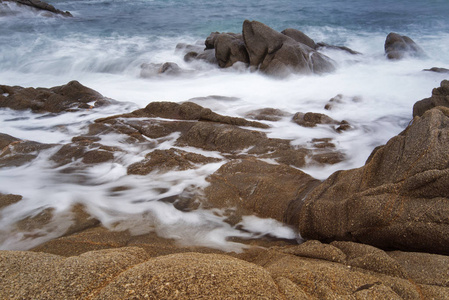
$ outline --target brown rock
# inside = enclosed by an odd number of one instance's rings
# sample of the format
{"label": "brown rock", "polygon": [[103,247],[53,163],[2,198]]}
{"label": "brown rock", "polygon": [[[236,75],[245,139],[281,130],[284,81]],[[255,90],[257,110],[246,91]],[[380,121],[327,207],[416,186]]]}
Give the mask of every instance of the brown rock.
{"label": "brown rock", "polygon": [[207,179],[211,183],[205,190],[205,196],[210,206],[221,208],[236,208],[235,214],[239,216],[246,214],[255,214],[260,217],[272,218],[285,223],[294,225],[297,224],[297,217],[298,209],[302,199],[312,188],[318,184],[318,181],[306,174],[296,169],[283,165],[274,165],[253,159],[248,159],[239,161],[232,161],[224,165]]}
{"label": "brown rock", "polygon": [[247,51],[241,34],[227,33],[222,33],[214,36],[214,42],[215,56],[220,67],[223,68],[231,67],[233,65],[237,62],[241,62],[247,64],[249,63],[249,59]]}
{"label": "brown rock", "polygon": [[220,161],[220,159],[209,157],[194,153],[184,151],[172,148],[168,150],[155,150],[147,155],[145,160],[133,164],[128,167],[128,174],[142,175],[146,175],[155,170],[168,170],[172,169],[179,170],[186,170],[195,167],[196,165],[210,163]]}
{"label": "brown rock", "polygon": [[443,80],[440,84],[440,88],[436,88],[432,91],[432,95],[430,98],[426,98],[415,103],[413,107],[413,117],[421,116],[428,110],[434,107],[439,106],[449,107],[449,80]]}
{"label": "brown rock", "polygon": [[22,196],[20,195],[8,194],[4,194],[0,193],[0,210],[12,204],[19,202],[22,198]]}
{"label": "brown rock", "polygon": [[303,44],[299,43],[293,39],[283,34],[278,32],[259,22],[245,20],[243,24],[243,36],[247,50],[249,55],[250,65],[269,75],[284,76],[292,72],[308,74],[315,73],[323,73],[330,72],[334,70],[333,64],[329,58],[317,52],[313,49]]}
{"label": "brown rock", "polygon": [[313,49],[316,49],[317,47],[316,43],[308,36],[302,32],[296,29],[290,28],[283,30],[281,33],[293,39],[298,42],[303,44]]}
{"label": "brown rock", "polygon": [[185,254],[176,254],[155,258],[134,267],[117,276],[115,280],[105,287],[101,291],[95,299],[128,299],[149,297],[154,299],[187,298],[193,299],[201,297],[206,298],[252,298],[281,299],[281,295],[269,273],[262,268],[253,264],[226,256],[214,254],[207,254],[187,253]]}
{"label": "brown rock", "polygon": [[[97,92],[80,84],[78,81],[72,81],[65,85],[48,89],[44,88],[25,88],[16,86],[12,87],[8,86],[0,85],[0,90],[4,91],[0,96],[0,107],[8,107],[17,110],[21,110],[30,109],[35,112],[49,112],[58,113],[64,111],[70,111],[82,109],[88,109],[108,104],[112,101],[107,99]],[[94,104],[90,105],[91,101]]]}
{"label": "brown rock", "polygon": [[36,8],[36,9],[48,11],[52,13],[61,15],[67,17],[72,17],[71,13],[67,11],[64,12],[45,2],[37,0],[4,0],[7,1],[11,1],[20,4]]}
{"label": "brown rock", "polygon": [[391,139],[386,145],[375,150],[363,168],[337,172],[332,175],[307,197],[300,213],[300,233],[307,238],[323,240],[346,240],[365,243],[386,249],[390,248],[433,252],[447,254],[449,242],[449,208],[448,204],[449,186],[449,155],[446,150],[449,145],[448,133],[449,123],[449,109],[441,107],[427,111],[421,118],[415,118],[413,124],[408,127],[399,135]]}
{"label": "brown rock", "polygon": [[396,33],[389,33],[386,39],[384,47],[385,49],[385,53],[388,59],[401,59],[407,56],[424,56],[424,51],[410,38],[406,36],[402,36]]}
{"label": "brown rock", "polygon": [[305,127],[316,127],[317,124],[331,124],[335,125],[339,124],[339,122],[335,120],[324,114],[318,113],[314,113],[310,112],[303,114],[305,113],[298,112],[293,116],[292,120],[299,125]]}
{"label": "brown rock", "polygon": [[248,112],[246,115],[247,118],[255,119],[256,120],[277,121],[281,120],[283,116],[284,117],[290,115],[290,114],[284,111],[278,109],[270,108],[262,108],[264,109],[260,109]]}

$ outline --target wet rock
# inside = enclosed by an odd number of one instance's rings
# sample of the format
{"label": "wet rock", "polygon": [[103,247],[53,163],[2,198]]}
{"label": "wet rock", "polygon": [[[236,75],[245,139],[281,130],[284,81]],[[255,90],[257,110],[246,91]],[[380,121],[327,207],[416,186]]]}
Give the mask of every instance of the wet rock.
{"label": "wet rock", "polygon": [[313,112],[304,113],[298,112],[293,116],[292,121],[301,126],[306,127],[315,127],[320,124],[329,125],[336,125],[332,127],[336,130],[336,131],[340,133],[349,129],[352,129],[348,122],[344,120],[340,122],[337,121],[324,114],[318,113],[311,113]]}
{"label": "wet rock", "polygon": [[327,49],[338,50],[346,52],[353,55],[361,55],[362,53],[356,51],[344,46],[340,46],[330,45],[326,43],[322,42],[316,44],[316,48],[314,49]]}
{"label": "wet rock", "polygon": [[36,9],[48,11],[55,14],[61,15],[67,17],[72,17],[71,13],[67,11],[64,12],[45,2],[37,0],[3,0],[6,1],[15,2],[19,4],[28,6],[36,8]]}
{"label": "wet rock", "polygon": [[171,62],[167,62],[162,64],[146,63],[142,64],[141,67],[140,77],[145,78],[150,78],[155,76],[162,75],[175,76],[187,73],[188,71],[182,69],[175,63]]}
{"label": "wet rock", "polygon": [[20,195],[8,194],[4,194],[0,193],[0,210],[12,204],[19,202],[22,198],[22,196]]}
{"label": "wet rock", "polygon": [[328,110],[332,110],[335,107],[341,104],[343,104],[349,102],[357,103],[362,101],[363,100],[359,97],[358,96],[352,97],[343,96],[342,94],[339,94],[332,98],[331,98],[325,106],[324,109]]}
{"label": "wet rock", "polygon": [[423,71],[435,72],[438,73],[449,73],[449,69],[436,67],[433,67],[429,69],[424,69]]}
{"label": "wet rock", "polygon": [[285,223],[293,225],[297,224],[297,219],[298,207],[301,203],[301,199],[319,182],[303,172],[285,165],[274,165],[255,159],[245,159],[241,160],[232,161],[224,165],[207,179],[211,183],[205,190],[205,196],[207,200],[206,205],[219,208],[237,208],[234,212],[237,216],[248,214],[255,214],[261,217],[272,218]]}
{"label": "wet rock", "polygon": [[245,20],[243,24],[243,36],[248,53],[251,66],[258,69],[267,74],[278,76],[284,76],[291,72],[308,74],[315,73],[319,74],[334,71],[334,66],[331,60],[327,57],[283,34],[278,32],[259,22]]}
{"label": "wet rock", "polygon": [[434,107],[439,106],[449,107],[449,80],[444,80],[440,83],[440,87],[433,89],[431,98],[426,98],[415,103],[413,107],[413,117],[421,116],[428,110]]}
{"label": "wet rock", "polygon": [[448,133],[449,127],[449,109],[442,107],[438,107],[425,112],[421,118],[415,117],[414,122],[400,134],[389,141],[386,145],[375,150],[362,168],[345,171],[339,171],[333,174],[307,197],[301,210],[299,230],[304,237],[326,241],[337,240],[346,240],[364,243],[387,249],[402,249],[447,254],[449,241],[448,197],[449,193],[449,155],[446,150],[449,145]]}
{"label": "wet rock", "polygon": [[197,165],[221,161],[220,159],[209,157],[199,154],[184,151],[172,148],[167,150],[155,150],[149,153],[143,161],[132,164],[128,168],[128,174],[141,175],[146,175],[153,171],[158,170],[162,171],[167,170],[185,170],[193,168]]}
{"label": "wet rock", "polygon": [[298,112],[293,116],[292,121],[301,126],[306,127],[316,127],[317,124],[330,124],[337,125],[339,122],[335,120],[324,114],[318,113],[311,113],[313,112],[304,113]]}
{"label": "wet rock", "polygon": [[5,134],[0,133],[0,167],[14,167],[22,165],[31,161],[36,158],[39,153],[43,150],[51,148],[57,146],[53,144],[45,144],[32,141],[22,140],[13,137]]}
{"label": "wet rock", "polygon": [[[214,43],[213,47],[215,50],[215,56],[217,60],[218,64],[221,68],[225,68],[230,67],[236,63],[241,62],[247,64],[249,63],[249,59],[247,51],[241,34],[227,33],[223,33],[217,34],[215,33],[211,39]],[[206,49],[208,46],[208,40],[206,40]]]}
{"label": "wet rock", "polygon": [[67,112],[82,109],[89,109],[110,104],[112,100],[104,97],[97,92],[80,84],[78,81],[72,81],[65,85],[48,89],[44,88],[25,88],[17,86],[12,87],[10,86],[0,85],[0,107],[8,107],[12,109],[19,110],[31,109],[34,112],[42,113],[47,112],[59,113],[65,111]]}
{"label": "wet rock", "polygon": [[308,36],[302,32],[296,29],[290,28],[283,30],[281,33],[293,39],[298,42],[307,46],[313,49],[315,49],[317,48],[317,44]]}
{"label": "wet rock", "polygon": [[401,59],[407,56],[416,57],[421,57],[425,55],[423,50],[410,38],[407,36],[402,36],[396,33],[389,33],[386,39],[384,47],[385,49],[385,53],[388,59],[392,59],[394,60]]}
{"label": "wet rock", "polygon": [[59,166],[69,164],[78,160],[83,162],[85,164],[96,164],[111,161],[114,159],[114,152],[121,151],[121,149],[106,146],[96,143],[92,143],[88,141],[83,140],[78,142],[64,145],[54,154],[49,158],[53,161]]}
{"label": "wet rock", "polygon": [[282,119],[282,118],[290,115],[289,113],[278,109],[270,108],[262,108],[264,109],[260,109],[248,112],[246,115],[247,118],[258,120],[274,121],[278,121]]}

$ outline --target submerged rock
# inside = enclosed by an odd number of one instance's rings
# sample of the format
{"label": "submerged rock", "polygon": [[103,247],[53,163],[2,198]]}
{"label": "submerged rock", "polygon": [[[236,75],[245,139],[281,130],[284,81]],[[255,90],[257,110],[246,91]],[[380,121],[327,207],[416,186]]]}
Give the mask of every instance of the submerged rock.
{"label": "submerged rock", "polygon": [[433,72],[438,73],[449,73],[449,69],[445,68],[435,67],[433,67],[429,69],[424,69],[423,71]]}
{"label": "submerged rock", "polygon": [[387,36],[384,47],[385,49],[385,53],[388,59],[392,59],[394,60],[403,58],[407,56],[417,57],[421,57],[425,55],[423,50],[413,40],[407,36],[402,36],[396,33],[391,33]]}

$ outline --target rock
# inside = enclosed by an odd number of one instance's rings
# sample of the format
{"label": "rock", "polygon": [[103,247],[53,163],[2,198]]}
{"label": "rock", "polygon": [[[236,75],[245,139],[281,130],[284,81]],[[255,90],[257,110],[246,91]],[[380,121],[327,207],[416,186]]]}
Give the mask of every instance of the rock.
{"label": "rock", "polygon": [[22,199],[22,196],[20,195],[8,194],[4,194],[0,193],[0,210],[3,209],[3,208],[18,202]]}
{"label": "rock", "polygon": [[0,85],[0,107],[8,107],[12,109],[19,110],[31,109],[34,112],[40,113],[45,112],[59,113],[65,111],[67,112],[82,109],[90,109],[101,106],[110,104],[111,100],[104,97],[97,92],[80,84],[78,81],[72,81],[65,85],[54,87],[49,89],[43,88],[25,88],[16,86],[12,87],[10,86]]}
{"label": "rock", "polygon": [[353,55],[361,55],[362,53],[355,51],[349,48],[344,46],[340,46],[330,45],[326,43],[322,42],[318,43],[317,42],[315,49],[320,49],[324,48],[327,49],[338,50],[346,52]]}
{"label": "rock", "polygon": [[187,73],[187,71],[180,68],[176,63],[171,62],[167,62],[163,64],[146,63],[142,64],[141,67],[140,77],[145,78],[149,78],[160,75],[166,75],[173,76],[180,75],[186,73]]}
{"label": "rock", "polygon": [[[215,54],[218,64],[221,68],[225,68],[230,67],[237,62],[241,62],[247,64],[249,63],[249,59],[247,51],[241,34],[227,33],[222,33],[220,34],[215,34],[213,38],[214,44]],[[207,42],[206,47],[207,49]]]}
{"label": "rock", "polygon": [[401,59],[407,56],[416,57],[420,57],[424,56],[424,51],[410,38],[406,36],[402,36],[396,33],[389,33],[386,39],[384,47],[385,49],[385,53],[388,59]]}
{"label": "rock", "polygon": [[428,110],[434,107],[439,106],[449,107],[449,80],[444,80],[440,83],[440,87],[433,89],[431,97],[419,101],[414,104],[413,109],[413,117],[421,116]]}
{"label": "rock", "polygon": [[318,113],[311,113],[313,112],[304,113],[298,112],[293,116],[292,121],[303,127],[315,127],[319,124],[332,125],[338,125],[333,127],[336,131],[340,133],[349,129],[352,129],[348,122],[344,120],[340,122],[337,121],[324,114]]}
{"label": "rock", "polygon": [[313,112],[304,113],[298,112],[293,116],[292,121],[301,126],[306,127],[316,127],[317,124],[330,124],[337,125],[339,122],[335,120],[324,114],[318,113],[311,113]]}
{"label": "rock", "polygon": [[246,116],[248,118],[258,120],[274,121],[278,121],[282,119],[282,118],[290,115],[290,114],[284,111],[278,109],[270,108],[264,108],[262,109],[254,110],[247,113]]}
{"label": "rock", "polygon": [[283,34],[278,32],[259,22],[245,20],[243,24],[243,37],[249,56],[250,65],[269,75],[284,76],[292,72],[308,74],[315,73],[319,74],[334,71],[334,66],[331,60],[327,57]]}
{"label": "rock", "polygon": [[433,67],[429,69],[424,69],[423,71],[435,72],[438,73],[449,73],[449,69],[436,67]]}
{"label": "rock", "polygon": [[338,248],[332,245],[326,244],[322,244],[321,242],[314,240],[310,240],[296,246],[289,247],[282,251],[282,252],[295,255],[297,256],[306,257],[317,259],[321,259],[334,262],[338,262],[342,263],[346,262],[346,254]]}
{"label": "rock", "polygon": [[236,208],[234,213],[238,216],[249,214],[255,214],[260,217],[268,218],[272,218],[291,225],[296,225],[298,221],[297,215],[301,200],[311,189],[319,182],[303,172],[285,165],[274,165],[255,159],[246,159],[239,161],[232,161],[224,165],[207,179],[211,183],[205,190],[205,196],[208,202],[203,205],[209,205],[219,208]]}
{"label": "rock", "polygon": [[36,9],[48,11],[55,14],[61,15],[67,17],[72,17],[72,15],[70,12],[66,11],[65,12],[55,8],[55,7],[45,2],[37,0],[3,0],[5,1],[9,1],[28,6],[36,8]]}
{"label": "rock", "polygon": [[22,140],[13,137],[5,134],[0,133],[0,168],[5,167],[14,167],[22,165],[31,161],[36,158],[40,151],[57,146],[52,144],[45,144],[32,141]]}
{"label": "rock", "polygon": [[185,170],[193,168],[198,165],[220,161],[220,159],[209,157],[194,153],[184,151],[172,148],[167,150],[154,150],[147,155],[145,160],[133,164],[128,167],[128,174],[141,175],[146,175],[155,170]]}
{"label": "rock", "polygon": [[150,297],[156,299],[188,298],[193,299],[201,297],[211,299],[217,297],[225,299],[234,298],[247,298],[282,299],[275,283],[268,272],[259,266],[237,259],[222,255],[212,254],[184,253],[186,254],[176,254],[155,258],[129,269],[116,277],[113,282],[104,287],[95,299],[125,299]]}
{"label": "rock", "polygon": [[313,49],[315,49],[317,48],[317,44],[308,36],[302,32],[298,30],[290,28],[283,30],[281,33],[293,39],[298,42],[307,46]]}
{"label": "rock", "polygon": [[299,230],[303,237],[325,241],[344,240],[363,243],[386,249],[401,249],[409,251],[424,251],[434,253],[448,254],[449,236],[449,154],[447,150],[449,143],[448,135],[449,125],[449,108],[437,107],[426,112],[420,117],[415,117],[414,122],[400,134],[392,139],[384,146],[374,150],[363,168],[336,172],[307,196],[301,209],[299,220]]}

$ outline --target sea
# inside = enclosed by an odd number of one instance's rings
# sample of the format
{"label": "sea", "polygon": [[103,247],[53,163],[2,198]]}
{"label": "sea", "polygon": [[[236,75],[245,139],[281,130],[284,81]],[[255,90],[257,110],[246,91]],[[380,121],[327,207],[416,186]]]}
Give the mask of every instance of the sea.
{"label": "sea", "polygon": [[[252,110],[270,107],[291,113],[302,112],[324,113],[336,120],[347,120],[353,129],[340,134],[324,126],[305,128],[291,122],[291,116],[276,122],[263,121],[271,127],[264,131],[269,137],[289,139],[292,144],[308,148],[313,138],[330,138],[346,159],[334,165],[307,165],[301,170],[322,181],[335,171],[361,167],[374,149],[402,131],[412,120],[412,107],[415,102],[427,97],[449,74],[422,71],[434,67],[449,68],[449,0],[315,0],[239,0],[217,1],[191,0],[55,0],[48,2],[60,10],[72,12],[73,17],[52,16],[47,13],[4,1],[0,5],[0,84],[27,87],[54,87],[76,80],[109,98],[117,100],[117,104],[88,112],[45,115],[0,108],[0,132],[22,139],[46,143],[70,144],[72,137],[84,133],[88,125],[98,118],[127,112],[144,107],[152,101],[182,102],[191,100],[220,114],[242,118]],[[230,237],[250,238],[271,237],[302,242],[300,232],[275,220],[248,215],[236,226],[226,223],[218,210],[200,209],[188,212],[181,211],[158,199],[177,195],[189,186],[204,187],[208,185],[206,178],[226,162],[212,163],[191,170],[151,173],[146,176],[126,176],[126,166],[142,159],[149,151],[121,143],[119,139],[104,137],[100,143],[125,148],[127,153],[111,162],[96,165],[81,171],[90,180],[81,184],[73,177],[62,174],[47,158],[57,149],[44,151],[33,161],[19,167],[0,167],[0,193],[23,195],[23,200],[0,209],[0,250],[26,250],[62,235],[74,223],[68,212],[76,204],[82,204],[89,214],[111,230],[129,230],[133,235],[155,232],[160,236],[176,240],[182,245],[203,246],[229,251],[241,251],[245,245],[230,241]],[[338,66],[334,72],[322,75],[293,74],[285,78],[275,78],[241,67],[222,69],[204,62],[184,62],[183,53],[175,48],[178,43],[202,45],[211,32],[241,32],[244,20],[257,20],[279,31],[288,28],[301,30],[317,42],[348,47],[362,54],[356,55],[333,49],[323,49],[322,53],[334,60]],[[387,60],[384,51],[385,38],[391,31],[411,37],[425,52],[425,57],[409,57],[395,61]],[[142,77],[142,64],[160,64],[171,61],[188,72],[182,75],[156,74]],[[53,218],[43,227],[21,226],[22,222],[42,215],[48,208],[53,210]],[[126,193],[110,193],[113,186],[132,186]],[[186,149],[212,157],[222,157],[220,153],[195,149]],[[332,110],[325,110],[325,105],[336,96],[341,100]],[[159,144],[158,149],[174,148],[173,139]]]}

